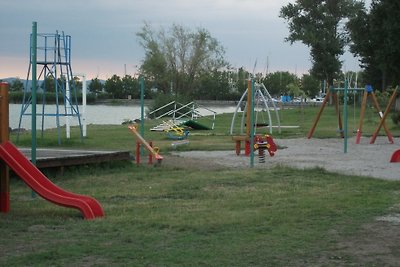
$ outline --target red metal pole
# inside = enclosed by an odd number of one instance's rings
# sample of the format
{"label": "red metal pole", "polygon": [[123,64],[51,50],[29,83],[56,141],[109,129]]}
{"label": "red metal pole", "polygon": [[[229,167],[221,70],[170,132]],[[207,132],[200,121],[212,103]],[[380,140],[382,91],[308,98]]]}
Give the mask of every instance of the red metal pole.
{"label": "red metal pole", "polygon": [[[3,143],[9,140],[9,112],[8,93],[9,87],[8,83],[2,82],[0,85],[0,142]],[[10,194],[9,173],[9,169],[7,165],[2,160],[0,163],[0,212],[7,213],[10,207]]]}
{"label": "red metal pole", "polygon": [[[153,154],[151,153],[149,153],[148,163],[150,166],[153,162]],[[149,143],[150,147],[154,148],[153,147],[152,141],[151,140]]]}
{"label": "red metal pole", "polygon": [[249,156],[251,152],[250,149],[251,149],[250,147],[251,145],[249,140],[246,140],[245,143],[245,156]]}

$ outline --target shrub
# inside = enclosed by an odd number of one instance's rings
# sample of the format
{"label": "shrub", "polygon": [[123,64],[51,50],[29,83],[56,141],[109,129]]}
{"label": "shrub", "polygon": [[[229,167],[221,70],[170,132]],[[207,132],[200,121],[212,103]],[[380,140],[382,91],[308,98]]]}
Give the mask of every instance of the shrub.
{"label": "shrub", "polygon": [[391,118],[394,124],[399,126],[400,124],[400,111],[396,111],[398,112],[394,112],[391,116]]}

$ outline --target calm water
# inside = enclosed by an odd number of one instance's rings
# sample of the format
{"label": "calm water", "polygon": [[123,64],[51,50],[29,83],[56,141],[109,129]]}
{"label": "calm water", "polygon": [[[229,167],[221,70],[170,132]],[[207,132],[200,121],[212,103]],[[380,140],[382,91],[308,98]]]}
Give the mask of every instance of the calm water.
{"label": "calm water", "polygon": [[[127,120],[140,119],[140,105],[126,106],[91,105],[86,105],[86,121],[87,125],[92,124],[105,124],[118,125]],[[21,110],[21,104],[9,104],[10,123],[10,127],[14,129],[18,127]],[[218,114],[234,112],[236,108],[233,106],[208,106],[208,108],[214,111]],[[46,116],[44,119],[44,129],[53,128],[57,128],[56,118],[53,116]],[[21,128],[31,129],[31,117],[27,115],[22,116]],[[56,105],[46,105],[45,113],[55,113],[56,109]],[[37,129],[41,129],[42,121],[41,117],[37,116]],[[77,118],[70,118],[70,125],[78,125],[78,121]],[[211,112],[201,109],[198,111],[203,115],[211,115]],[[60,126],[65,125],[65,118],[60,116]],[[42,112],[42,106],[37,104],[37,113]],[[79,105],[79,109],[82,117],[82,107]],[[31,113],[31,107],[28,108],[27,113]],[[60,110],[63,109],[60,105]]]}

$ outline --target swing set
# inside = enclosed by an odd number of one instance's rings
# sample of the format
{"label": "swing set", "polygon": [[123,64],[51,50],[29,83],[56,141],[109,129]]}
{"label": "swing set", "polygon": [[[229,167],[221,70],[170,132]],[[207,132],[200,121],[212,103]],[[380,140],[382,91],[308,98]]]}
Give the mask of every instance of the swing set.
{"label": "swing set", "polygon": [[[329,88],[314,122],[307,136],[309,140],[312,136],[318,123],[324,109],[331,96],[334,103],[335,107],[336,114],[338,119],[338,126],[341,137],[347,139],[347,93],[350,91],[354,92],[359,91],[364,91],[361,105],[359,126],[357,130],[356,140],[356,144],[359,144],[361,139],[363,123],[364,119],[367,102],[368,97],[370,97],[375,108],[380,119],[380,122],[373,134],[370,141],[370,145],[374,143],[381,128],[383,127],[390,143],[392,144],[394,143],[392,134],[390,132],[385,122],[387,116],[390,111],[390,108],[394,102],[399,89],[399,86],[395,89],[384,112],[382,112],[372,88],[369,84],[364,88],[350,88],[347,86],[347,82],[346,80],[344,88],[336,88],[332,86]],[[339,108],[339,104],[337,92],[344,91],[344,107],[345,127],[343,127],[342,119]],[[346,147],[345,150],[346,153]]]}

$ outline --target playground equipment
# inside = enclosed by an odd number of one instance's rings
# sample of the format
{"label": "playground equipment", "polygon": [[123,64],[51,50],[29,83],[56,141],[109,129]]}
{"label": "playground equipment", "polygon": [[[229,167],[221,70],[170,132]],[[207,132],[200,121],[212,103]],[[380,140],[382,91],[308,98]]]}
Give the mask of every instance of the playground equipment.
{"label": "playground equipment", "polygon": [[167,134],[168,138],[175,140],[182,140],[187,138],[189,134],[189,131],[183,127],[180,126],[175,123],[175,122],[171,120],[169,121],[164,121],[163,124],[165,128],[164,129],[164,130]]}
{"label": "playground equipment", "polygon": [[0,157],[2,160],[0,165],[1,169],[0,198],[0,212],[8,213],[10,204],[9,201],[9,167],[32,189],[43,198],[55,204],[66,207],[73,208],[80,210],[85,219],[93,219],[104,216],[104,212],[101,206],[97,200],[91,197],[77,194],[64,190],[53,183],[32,163],[8,140],[8,121],[8,84],[4,83],[0,83],[0,107],[1,113],[0,118],[1,132]]}
{"label": "playground equipment", "polygon": [[265,150],[267,150],[268,151],[270,156],[273,157],[276,151],[277,151],[277,147],[273,140],[272,136],[266,134],[264,138],[261,136],[256,136],[255,139],[254,149],[259,151],[258,152],[259,163],[265,163]]}
{"label": "playground equipment", "polygon": [[390,162],[394,163],[395,162],[400,162],[400,149],[395,151],[394,152],[391,157]]}
{"label": "playground equipment", "polygon": [[307,133],[307,137],[309,140],[312,136],[320,119],[320,118],[329,99],[332,97],[335,106],[335,110],[338,120],[338,126],[340,134],[342,138],[344,137],[342,120],[339,108],[339,103],[337,95],[337,91],[342,90],[342,88],[334,88],[332,85],[327,91],[327,92],[324,98],[313,124],[308,134]]}
{"label": "playground equipment", "polygon": [[[216,112],[204,106],[192,101],[186,104],[183,104],[176,101],[172,101],[156,109],[149,113],[149,116],[158,119],[165,117],[172,117],[172,122],[177,125],[179,125],[188,121],[192,121],[193,122],[199,118],[207,119],[211,123],[210,127],[197,123],[197,125],[204,129],[213,130],[215,125]],[[165,130],[164,123],[151,129],[153,131]],[[160,113],[160,115],[156,115]]]}
{"label": "playground equipment", "polygon": [[[260,127],[269,127],[269,133],[272,134],[273,130],[273,125],[270,110],[269,104],[273,103],[272,104],[273,109],[276,115],[276,120],[279,133],[281,132],[281,128],[279,115],[278,110],[271,96],[266,88],[264,84],[255,82],[254,85],[254,98],[253,109],[255,112],[255,126]],[[243,135],[249,136],[250,130],[250,114],[252,110],[250,97],[252,94],[250,84],[246,89],[239,101],[237,105],[232,119],[230,131],[231,136],[234,133],[236,117],[237,117],[240,109],[243,108],[242,116],[240,126],[240,134]],[[266,121],[264,117],[264,113],[267,113],[268,121]],[[243,132],[245,128],[246,132]]]}
{"label": "playground equipment", "polygon": [[[344,138],[344,152],[347,153],[347,95],[348,91],[364,91],[361,110],[360,115],[360,122],[358,130],[357,129],[356,143],[359,144],[361,136],[366,103],[368,96],[371,96],[373,101],[374,106],[377,111],[377,114],[381,117],[380,123],[376,130],[372,136],[370,143],[373,144],[381,127],[383,126],[388,137],[390,143],[393,143],[393,137],[388,129],[385,124],[385,120],[387,115],[390,110],[390,106],[394,102],[398,89],[395,90],[390,100],[387,108],[385,112],[386,114],[382,114],[378,103],[371,87],[366,85],[366,88],[349,88],[348,84],[346,79],[344,83],[345,84],[344,88],[334,88],[332,85],[329,89],[323,101],[319,111],[313,124],[307,136],[309,140],[313,134],[326,104],[331,96],[333,100],[335,105],[335,109],[338,119],[338,126],[341,137]],[[339,104],[337,94],[340,91],[344,91],[344,119],[345,127],[343,128],[341,115],[339,109]]]}
{"label": "playground equipment", "polygon": [[[23,117],[27,115],[32,117],[35,122],[31,124],[36,128],[36,115],[41,117],[41,124],[42,136],[45,122],[45,117],[55,117],[58,133],[58,143],[61,144],[60,135],[60,118],[65,118],[66,128],[66,137],[70,139],[70,118],[77,118],[81,136],[83,138],[81,118],[78,105],[76,84],[72,73],[71,60],[71,36],[60,33],[57,30],[55,34],[43,33],[37,33],[36,23],[34,21],[34,25],[30,39],[30,62],[23,97],[23,101],[19,121],[19,130],[20,130]],[[40,113],[36,113],[36,105],[37,103],[36,94],[39,84],[36,82],[41,79],[43,80],[41,87],[43,91],[42,105]],[[46,106],[46,92],[54,92],[56,105],[55,110],[51,110],[51,108]],[[32,80],[32,91],[29,85],[29,80]],[[32,104],[32,113],[27,110]],[[37,65],[41,66],[37,76]]]}
{"label": "playground equipment", "polygon": [[142,145],[150,152],[149,159],[149,164],[153,163],[152,162],[152,157],[154,157],[160,165],[163,158],[159,153],[159,148],[155,147],[153,148],[151,144],[146,141],[138,132],[136,126],[132,125],[131,125],[127,127],[129,128],[129,130],[134,134],[137,140],[136,151],[136,160],[138,165],[140,162],[140,145]]}
{"label": "playground equipment", "polygon": [[[245,106],[246,110],[242,118],[242,123],[241,132],[243,132],[244,122],[246,118],[246,134],[232,136],[232,138],[235,142],[235,149],[236,155],[240,155],[241,149],[241,142],[244,141],[245,145],[245,155],[250,157],[250,164],[252,168],[254,164],[254,151],[258,150],[259,163],[265,162],[265,150],[268,150],[270,156],[274,156],[277,149],[272,137],[266,133],[265,137],[255,133],[255,128],[257,128],[257,123],[255,123],[255,119],[254,112],[255,114],[254,101],[256,97],[263,99],[264,104],[268,107],[265,97],[264,98],[260,88],[264,88],[267,93],[269,94],[265,87],[261,87],[261,85],[256,83],[252,80],[248,80],[248,87],[245,93],[242,97],[240,103],[244,98],[247,93],[247,102]],[[236,114],[241,104],[239,103],[233,118],[231,126],[231,134],[233,131],[233,126]],[[271,117],[269,116],[270,122],[269,126],[271,126]],[[277,117],[279,124],[279,117],[277,112]],[[248,115],[245,117],[246,113]],[[269,129],[272,131],[272,128]]]}
{"label": "playground equipment", "polygon": [[[234,113],[231,124],[230,133],[232,135],[234,131],[235,121],[239,111],[240,107],[244,107],[240,127],[240,135],[233,135],[232,139],[236,144],[235,146],[236,154],[239,155],[241,150],[241,142],[245,142],[245,155],[249,156],[252,150],[251,147],[252,147],[251,143],[255,141],[251,137],[251,131],[256,136],[255,128],[269,126],[270,133],[272,133],[272,121],[269,109],[268,102],[271,102],[275,110],[279,131],[280,133],[280,121],[278,111],[273,100],[268,91],[263,84],[253,82],[249,80],[248,85],[239,102]],[[268,115],[269,121],[258,122],[259,117],[263,117],[258,113],[261,113],[265,111]],[[255,117],[253,114],[257,113]],[[246,103],[244,101],[246,97]],[[251,127],[252,124],[255,127]]]}
{"label": "playground equipment", "polygon": [[[368,85],[367,85],[364,92],[362,102],[360,113],[360,120],[359,127],[357,131],[356,140],[356,144],[359,144],[361,139],[364,116],[366,108],[367,100],[368,96],[370,96],[372,100],[372,102],[375,108],[380,119],[382,120],[383,116],[383,114],[373,90],[372,86]],[[389,130],[383,120],[383,126],[387,136],[390,143],[394,143],[393,138]]]}
{"label": "playground equipment", "polygon": [[[379,124],[373,134],[370,141],[370,144],[373,144],[375,141],[379,132],[383,125],[385,128],[385,121],[390,111],[390,109],[393,103],[394,103],[399,90],[400,90],[398,85],[393,92],[390,98],[386,108],[385,111],[382,116]],[[392,144],[393,143],[393,139],[388,138],[390,139]],[[390,134],[389,132],[388,136],[389,138],[389,134]],[[386,128],[385,129],[386,131]],[[388,134],[388,131],[387,132]]]}

